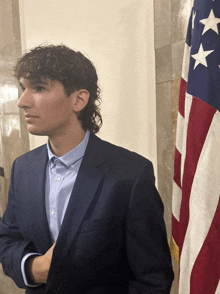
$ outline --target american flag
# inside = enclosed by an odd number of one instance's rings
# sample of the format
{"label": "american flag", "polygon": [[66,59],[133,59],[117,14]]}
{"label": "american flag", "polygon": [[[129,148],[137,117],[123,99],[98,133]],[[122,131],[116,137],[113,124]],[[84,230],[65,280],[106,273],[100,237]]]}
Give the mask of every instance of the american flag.
{"label": "american flag", "polygon": [[174,169],[173,200],[172,232],[171,251],[180,265],[179,280],[179,294],[220,294],[220,204],[219,200],[220,190],[220,66],[220,0],[195,0],[190,17],[185,47],[179,101]]}

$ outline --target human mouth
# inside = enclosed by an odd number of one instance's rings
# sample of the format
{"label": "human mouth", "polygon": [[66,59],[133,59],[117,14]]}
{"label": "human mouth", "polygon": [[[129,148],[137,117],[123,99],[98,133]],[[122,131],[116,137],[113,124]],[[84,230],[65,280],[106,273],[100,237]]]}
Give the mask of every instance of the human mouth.
{"label": "human mouth", "polygon": [[33,115],[27,114],[25,114],[25,121],[28,122],[32,121],[34,119],[39,117]]}

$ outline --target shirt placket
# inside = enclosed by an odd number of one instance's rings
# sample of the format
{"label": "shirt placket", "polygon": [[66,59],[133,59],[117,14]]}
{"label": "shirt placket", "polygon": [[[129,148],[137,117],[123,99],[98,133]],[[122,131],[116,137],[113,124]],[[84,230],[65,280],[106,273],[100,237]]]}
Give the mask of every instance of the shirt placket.
{"label": "shirt placket", "polygon": [[50,207],[50,211],[51,227],[53,230],[55,234],[55,241],[58,235],[59,231],[59,216],[58,209],[59,211],[58,201],[59,195],[64,177],[65,175],[65,167],[59,159],[55,159],[54,162],[53,175],[50,199],[51,199],[50,203],[51,203]]}

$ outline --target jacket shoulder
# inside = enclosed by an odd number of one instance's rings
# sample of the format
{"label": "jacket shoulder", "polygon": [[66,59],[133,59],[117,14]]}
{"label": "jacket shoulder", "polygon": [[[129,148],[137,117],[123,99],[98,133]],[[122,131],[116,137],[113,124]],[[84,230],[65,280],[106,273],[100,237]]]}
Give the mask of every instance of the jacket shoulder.
{"label": "jacket shoulder", "polygon": [[128,165],[133,167],[133,168],[137,167],[138,168],[150,166],[152,166],[152,164],[150,160],[137,153],[111,143],[98,138],[99,140],[98,148],[101,150],[98,150],[104,154],[104,158],[108,161],[114,162],[117,165]]}
{"label": "jacket shoulder", "polygon": [[30,161],[39,160],[43,157],[47,156],[47,148],[45,143],[44,145],[43,145],[25,153],[20,156],[16,158],[15,163],[23,163],[21,162],[28,163]]}

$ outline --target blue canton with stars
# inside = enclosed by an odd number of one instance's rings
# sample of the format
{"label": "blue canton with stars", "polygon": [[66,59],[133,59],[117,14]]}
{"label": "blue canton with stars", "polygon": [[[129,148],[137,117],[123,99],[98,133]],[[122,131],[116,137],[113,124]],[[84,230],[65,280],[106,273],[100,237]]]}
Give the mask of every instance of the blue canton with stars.
{"label": "blue canton with stars", "polygon": [[195,0],[190,17],[186,42],[191,48],[187,92],[192,95],[208,103],[216,109],[220,111],[220,0]]}

